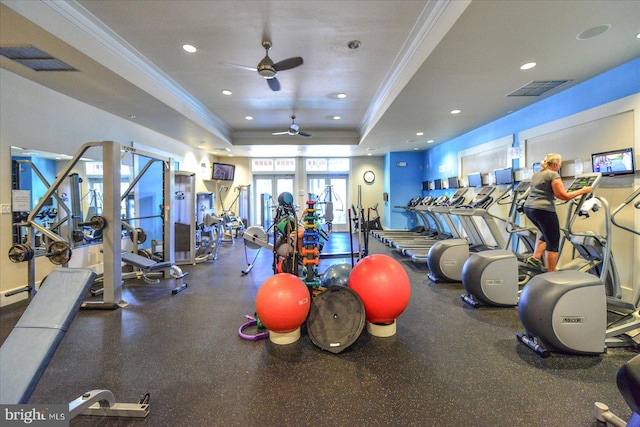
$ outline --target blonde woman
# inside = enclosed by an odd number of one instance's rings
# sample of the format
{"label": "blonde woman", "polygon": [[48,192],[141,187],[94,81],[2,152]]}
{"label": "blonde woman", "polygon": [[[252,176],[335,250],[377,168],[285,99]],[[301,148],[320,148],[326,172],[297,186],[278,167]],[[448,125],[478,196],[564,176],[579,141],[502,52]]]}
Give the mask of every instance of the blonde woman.
{"label": "blonde woman", "polygon": [[552,272],[557,270],[558,254],[560,239],[560,231],[559,220],[555,208],[555,198],[565,201],[592,192],[592,187],[586,186],[578,190],[567,193],[558,172],[562,164],[562,158],[560,154],[550,152],[541,163],[541,170],[533,175],[531,182],[531,192],[524,205],[524,213],[529,219],[540,231],[541,235],[537,243],[533,255],[527,259],[527,263],[536,266],[541,266],[542,256],[546,253],[546,261],[547,271]]}

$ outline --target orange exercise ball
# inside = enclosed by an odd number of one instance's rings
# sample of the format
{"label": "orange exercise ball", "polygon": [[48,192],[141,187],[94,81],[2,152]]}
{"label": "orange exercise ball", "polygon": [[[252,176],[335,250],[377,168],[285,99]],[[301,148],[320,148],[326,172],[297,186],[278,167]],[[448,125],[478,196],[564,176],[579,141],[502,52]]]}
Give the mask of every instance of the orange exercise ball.
{"label": "orange exercise ball", "polygon": [[391,324],[407,307],[410,297],[410,281],[406,272],[400,263],[388,255],[380,254],[374,254],[365,257],[354,266],[349,276],[348,285],[361,299],[365,308],[366,320],[371,323],[384,324]]}
{"label": "orange exercise ball", "polygon": [[288,333],[294,331],[304,323],[310,308],[310,294],[308,288],[302,280],[293,274],[285,273],[279,273],[267,279],[262,285],[258,291],[256,297],[256,314],[264,326],[269,330],[278,333]]}

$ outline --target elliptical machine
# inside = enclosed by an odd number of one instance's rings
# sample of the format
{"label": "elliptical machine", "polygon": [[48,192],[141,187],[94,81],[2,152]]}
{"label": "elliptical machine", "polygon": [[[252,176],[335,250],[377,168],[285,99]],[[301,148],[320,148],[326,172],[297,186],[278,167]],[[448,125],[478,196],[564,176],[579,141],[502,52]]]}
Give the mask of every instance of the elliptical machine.
{"label": "elliptical machine", "polygon": [[[534,277],[522,292],[518,309],[520,318],[527,332],[517,334],[517,339],[544,357],[548,357],[552,351],[576,354],[599,354],[605,352],[607,347],[639,346],[637,342],[626,333],[640,328],[640,286],[636,287],[630,302],[621,301],[621,290],[619,282],[613,282],[611,289],[604,281],[609,269],[615,274],[612,256],[609,263],[605,260],[600,278],[583,272],[569,271],[546,273]],[[614,219],[620,211],[640,196],[640,189],[637,189],[617,208],[609,215],[607,203],[603,204],[607,218],[607,228],[612,224],[638,235],[640,231],[620,224]],[[615,321],[607,325],[607,311],[620,317]],[[633,205],[636,209],[640,209],[640,201]]]}
{"label": "elliptical machine", "polygon": [[[473,254],[464,265],[462,281],[466,293],[460,296],[463,301],[474,307],[483,305],[500,306],[513,306],[518,305],[520,290],[532,277],[546,272],[546,268],[537,268],[521,262],[513,252],[506,250],[495,250]],[[615,275],[615,271],[608,267],[612,264],[608,239],[611,231],[606,231],[606,236],[599,236],[592,232],[580,233],[572,231],[572,225],[579,216],[588,216],[590,210],[598,210],[601,204],[607,205],[604,199],[592,198],[592,194],[587,194],[570,201],[567,215],[565,235],[561,244],[561,251],[565,240],[569,240],[579,255],[574,257],[570,262],[562,266],[557,270],[573,270],[593,273],[595,278]],[[601,173],[588,173],[577,176],[569,187],[568,192],[575,191],[585,186],[591,186],[595,189],[600,184]],[[599,203],[586,203],[590,199]],[[608,281],[615,282],[617,278],[612,278]]]}

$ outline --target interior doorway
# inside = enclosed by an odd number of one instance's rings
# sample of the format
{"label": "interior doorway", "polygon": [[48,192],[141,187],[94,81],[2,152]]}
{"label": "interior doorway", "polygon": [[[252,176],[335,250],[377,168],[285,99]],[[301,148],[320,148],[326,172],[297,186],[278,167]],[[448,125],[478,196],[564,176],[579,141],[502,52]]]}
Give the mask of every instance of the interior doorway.
{"label": "interior doorway", "polygon": [[273,208],[277,203],[278,195],[284,192],[288,192],[294,195],[294,175],[254,175],[254,203],[253,224],[261,226],[267,231],[271,226],[273,218]]}
{"label": "interior doorway", "polygon": [[343,232],[348,232],[348,211],[349,207],[348,188],[348,175],[322,175],[314,174],[308,176],[308,192],[319,198],[317,208],[321,219],[327,214],[326,210],[330,201],[333,206],[333,220],[331,221],[332,231]]}

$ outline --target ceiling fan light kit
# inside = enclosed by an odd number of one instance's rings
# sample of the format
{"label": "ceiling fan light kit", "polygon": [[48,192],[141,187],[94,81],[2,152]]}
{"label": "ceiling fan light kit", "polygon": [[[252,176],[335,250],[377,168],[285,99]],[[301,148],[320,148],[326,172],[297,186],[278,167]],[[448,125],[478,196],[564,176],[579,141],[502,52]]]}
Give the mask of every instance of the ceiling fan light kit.
{"label": "ceiling fan light kit", "polygon": [[278,72],[294,68],[303,64],[303,57],[292,57],[276,63],[269,57],[268,52],[272,46],[272,43],[268,40],[264,40],[262,44],[266,51],[266,55],[259,63],[256,68],[259,75],[266,79],[269,86],[272,91],[280,91],[280,84],[276,77]]}

